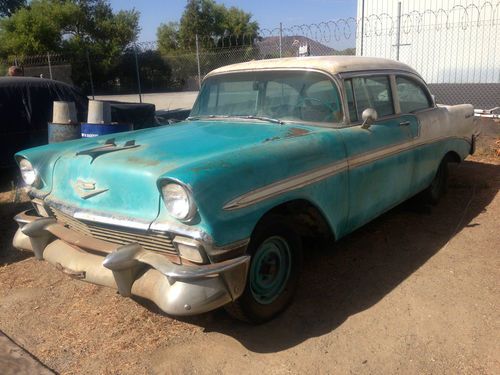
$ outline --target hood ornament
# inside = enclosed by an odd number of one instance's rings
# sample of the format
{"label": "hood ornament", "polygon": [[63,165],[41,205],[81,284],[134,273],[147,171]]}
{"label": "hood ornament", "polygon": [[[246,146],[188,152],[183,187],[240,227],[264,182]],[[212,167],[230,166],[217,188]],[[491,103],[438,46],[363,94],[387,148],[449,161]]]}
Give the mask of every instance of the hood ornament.
{"label": "hood ornament", "polygon": [[96,189],[96,183],[92,181],[86,181],[79,179],[73,185],[73,187],[76,193],[83,199],[87,199],[94,196],[107,191],[110,189]]}
{"label": "hood ornament", "polygon": [[75,156],[83,155],[87,155],[91,157],[91,164],[98,156],[112,152],[134,148],[135,148],[140,146],[135,144],[135,140],[130,140],[125,142],[123,146],[117,146],[114,137],[110,139],[106,140],[104,144],[100,146],[81,151],[77,152]]}

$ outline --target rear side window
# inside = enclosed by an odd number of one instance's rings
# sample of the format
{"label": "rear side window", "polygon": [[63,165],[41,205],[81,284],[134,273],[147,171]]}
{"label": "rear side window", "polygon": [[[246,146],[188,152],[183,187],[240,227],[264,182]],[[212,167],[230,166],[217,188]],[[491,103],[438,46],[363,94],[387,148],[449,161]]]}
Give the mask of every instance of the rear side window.
{"label": "rear side window", "polygon": [[409,113],[417,111],[428,108],[432,107],[432,102],[429,97],[422,85],[410,79],[402,77],[396,77],[396,82],[400,105],[402,113]]}
{"label": "rear side window", "polygon": [[[347,98],[349,105],[350,116],[352,122],[354,118],[361,119],[363,111],[368,108],[373,108],[376,110],[379,117],[395,114],[389,76],[374,76],[372,77],[355,77],[350,80],[346,81]],[[355,106],[353,101],[351,106],[350,94],[349,91],[351,84],[355,99]],[[358,116],[352,116],[355,112]]]}

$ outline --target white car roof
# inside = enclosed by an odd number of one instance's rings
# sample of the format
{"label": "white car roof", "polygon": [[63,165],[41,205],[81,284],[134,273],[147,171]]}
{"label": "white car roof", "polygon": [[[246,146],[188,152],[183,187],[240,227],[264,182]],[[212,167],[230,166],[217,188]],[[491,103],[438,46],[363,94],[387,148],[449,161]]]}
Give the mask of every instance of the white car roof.
{"label": "white car roof", "polygon": [[251,71],[275,69],[315,69],[327,72],[334,75],[340,73],[379,70],[399,70],[419,75],[413,68],[403,63],[389,59],[368,57],[350,56],[342,56],[337,55],[333,56],[321,56],[295,57],[272,59],[254,60],[247,62],[229,65],[211,71],[207,76],[224,73],[243,71]]}

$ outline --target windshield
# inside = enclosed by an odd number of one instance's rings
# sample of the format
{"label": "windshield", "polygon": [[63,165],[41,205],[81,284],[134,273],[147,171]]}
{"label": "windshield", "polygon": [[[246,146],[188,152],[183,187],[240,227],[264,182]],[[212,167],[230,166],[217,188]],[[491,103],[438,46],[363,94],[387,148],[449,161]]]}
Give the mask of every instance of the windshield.
{"label": "windshield", "polygon": [[263,71],[259,72],[233,73],[207,78],[203,84],[195,104],[189,117],[243,117],[268,120],[331,123],[341,122],[343,117],[340,98],[336,87],[330,78],[323,74],[317,72],[303,71]]}

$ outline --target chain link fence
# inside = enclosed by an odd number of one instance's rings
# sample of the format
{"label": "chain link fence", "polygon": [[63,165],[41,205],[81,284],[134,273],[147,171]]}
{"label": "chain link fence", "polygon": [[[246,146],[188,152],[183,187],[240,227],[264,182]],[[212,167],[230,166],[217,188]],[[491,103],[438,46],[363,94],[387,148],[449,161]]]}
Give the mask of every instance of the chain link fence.
{"label": "chain link fence", "polygon": [[204,76],[213,69],[230,64],[253,60],[295,56],[306,54],[318,56],[325,55],[351,55],[381,57],[399,60],[414,67],[429,84],[439,102],[453,104],[468,102],[479,108],[489,108],[500,106],[500,1],[495,1],[482,1],[478,4],[458,5],[448,9],[403,9],[400,5],[392,14],[386,13],[364,15],[359,18],[339,19],[321,23],[287,26],[281,24],[274,29],[261,29],[258,35],[232,35],[201,37],[188,49],[163,52],[156,41],[133,44],[111,61],[103,56],[94,56],[90,51],[81,51],[77,54],[67,55],[48,52],[37,56],[16,56],[0,61],[0,74],[5,74],[10,64],[22,67],[26,76],[38,76],[60,80],[76,85],[89,95],[138,94],[138,99],[142,100],[141,93],[155,93],[197,90]]}

